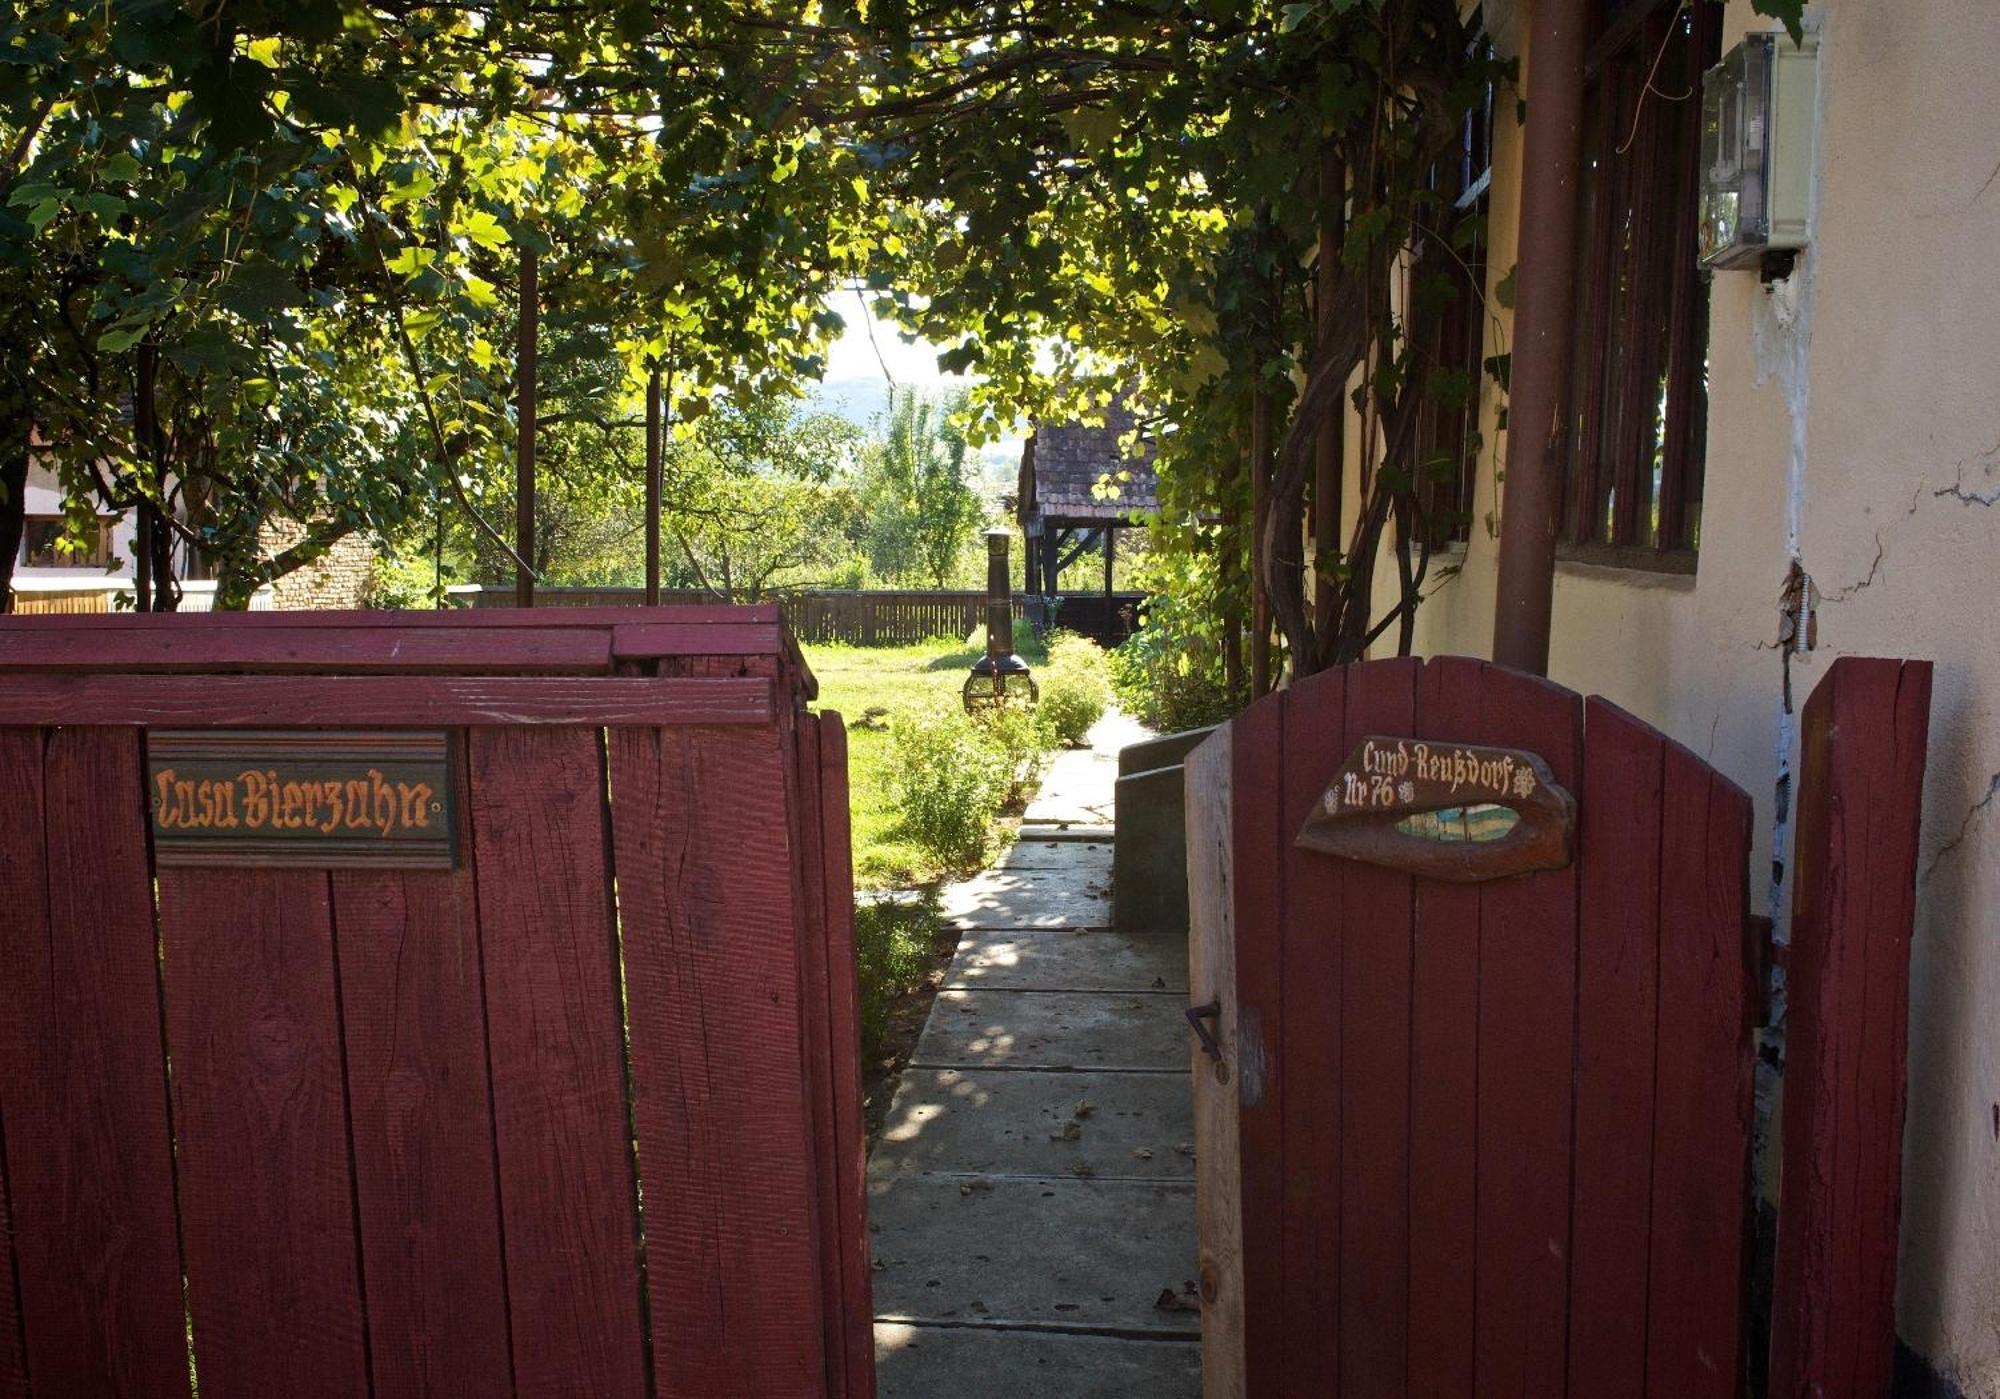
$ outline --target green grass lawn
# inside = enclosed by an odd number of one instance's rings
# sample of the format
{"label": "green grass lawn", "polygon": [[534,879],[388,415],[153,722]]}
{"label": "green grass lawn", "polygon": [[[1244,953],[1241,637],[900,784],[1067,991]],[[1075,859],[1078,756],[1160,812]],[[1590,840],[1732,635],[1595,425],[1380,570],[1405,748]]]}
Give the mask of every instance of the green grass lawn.
{"label": "green grass lawn", "polygon": [[[963,871],[944,868],[931,855],[899,835],[891,785],[893,759],[887,720],[896,709],[917,706],[955,704],[970,666],[983,654],[984,634],[980,631],[969,643],[943,638],[915,645],[891,647],[806,646],[804,656],[819,682],[818,708],[840,712],[847,724],[850,748],[850,793],[856,886],[861,889],[917,887]],[[1017,650],[1032,666],[1046,659],[1039,643],[1025,626],[1016,634]]]}
{"label": "green grass lawn", "polygon": [[[841,713],[849,732],[849,773],[856,889],[921,889],[917,902],[862,901],[855,914],[862,1038],[871,1100],[877,1112],[886,1101],[881,1090],[889,1075],[915,1042],[933,989],[956,944],[956,935],[941,925],[935,886],[946,877],[971,871],[950,868],[899,832],[892,782],[894,761],[889,726],[890,714],[909,707],[957,704],[968,669],[984,650],[983,629],[967,642],[946,638],[900,647],[805,646],[805,659],[819,681],[818,708]],[[1023,627],[1016,648],[1033,665],[1046,659],[1042,646]]]}

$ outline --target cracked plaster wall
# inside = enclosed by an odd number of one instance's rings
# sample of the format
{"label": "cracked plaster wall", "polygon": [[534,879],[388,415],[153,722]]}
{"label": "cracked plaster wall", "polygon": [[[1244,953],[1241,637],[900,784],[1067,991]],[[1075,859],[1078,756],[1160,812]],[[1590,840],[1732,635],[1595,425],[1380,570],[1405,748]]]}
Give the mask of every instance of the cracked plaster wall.
{"label": "cracked plaster wall", "polygon": [[[1796,760],[1796,735],[1782,711],[1777,601],[1794,545],[1821,591],[1818,651],[1792,663],[1799,705],[1839,653],[1924,657],[1937,663],[1913,966],[1899,1326],[1909,1344],[1973,1399],[2000,1399],[2000,437],[2000,5],[1988,0],[1830,0],[1815,7],[1823,27],[1819,206],[1814,244],[1780,300],[1748,273],[1718,273],[1711,286],[1711,393],[1701,557],[1692,579],[1560,564],[1555,597],[1551,676],[1579,690],[1605,694],[1704,755],[1756,800],[1758,843],[1752,893],[1782,919],[1791,888],[1765,879],[1774,839],[1787,866],[1790,826],[1773,802],[1779,771]],[[1419,613],[1420,651],[1490,653],[1496,544],[1481,523],[1496,495],[1491,461],[1483,465],[1464,568]],[[1512,267],[1520,133],[1504,118],[1495,136],[1492,277]],[[1764,27],[1745,0],[1730,0],[1725,36]]]}

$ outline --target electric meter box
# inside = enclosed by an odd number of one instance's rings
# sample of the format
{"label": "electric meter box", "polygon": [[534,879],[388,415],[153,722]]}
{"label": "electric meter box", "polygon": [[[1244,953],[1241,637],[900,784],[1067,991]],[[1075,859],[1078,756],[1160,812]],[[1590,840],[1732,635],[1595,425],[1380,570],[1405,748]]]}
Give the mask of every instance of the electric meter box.
{"label": "electric meter box", "polygon": [[1776,32],[1750,35],[1704,75],[1699,263],[1707,269],[1757,266],[1767,252],[1799,249],[1807,245],[1815,161],[1818,40],[1809,33],[1801,46]]}

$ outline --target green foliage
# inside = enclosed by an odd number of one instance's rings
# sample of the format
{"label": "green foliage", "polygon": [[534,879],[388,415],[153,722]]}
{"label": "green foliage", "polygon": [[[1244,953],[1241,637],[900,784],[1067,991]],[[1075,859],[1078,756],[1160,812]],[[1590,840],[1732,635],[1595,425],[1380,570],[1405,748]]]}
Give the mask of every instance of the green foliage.
{"label": "green foliage", "polygon": [[984,726],[956,707],[940,705],[903,712],[891,724],[897,770],[895,796],[905,829],[921,845],[951,867],[973,868],[983,859],[991,834],[991,825],[1016,786],[1018,761],[1005,745],[1019,738],[1018,725]]}
{"label": "green foliage", "polygon": [[919,988],[927,972],[940,925],[940,914],[936,897],[929,896],[913,902],[864,900],[856,904],[855,927],[862,1053],[864,1062],[872,1062],[879,1056],[892,1007],[897,1000]]}
{"label": "green foliage", "polygon": [[1051,732],[1038,708],[1023,704],[1010,703],[976,710],[971,716],[975,732],[1000,761],[1007,780],[1000,809],[1022,803],[1039,780],[1054,742]]}
{"label": "green foliage", "polygon": [[1219,608],[1209,586],[1215,576],[1185,554],[1150,558],[1142,579],[1151,592],[1142,629],[1109,654],[1112,684],[1121,710],[1164,734],[1204,726],[1227,718],[1234,708],[1226,689]]}
{"label": "green foliage", "polygon": [[1794,42],[1802,42],[1805,0],[1753,0],[1752,8],[1755,13],[1778,19]]}
{"label": "green foliage", "polygon": [[1049,643],[1049,661],[1038,672],[1040,691],[1039,717],[1056,741],[1071,746],[1083,746],[1092,727],[1100,720],[1112,701],[1111,665],[1106,652],[1093,641],[1071,633],[1058,633]]}
{"label": "green foliage", "polygon": [[[196,6],[116,0],[19,6],[0,22],[0,295],[10,314],[0,440],[19,442],[32,418],[71,498],[121,513],[150,501],[174,538],[209,555],[227,603],[355,531],[409,531],[444,508],[501,547],[466,485],[505,467],[517,434],[514,335],[523,254],[539,258],[543,370],[610,357],[626,371],[600,376],[598,404],[614,402],[647,366],[668,370],[670,416],[690,420],[724,394],[775,394],[817,374],[839,321],[822,304],[871,248],[864,159],[852,143],[826,141],[784,94],[800,71],[758,61],[772,31],[717,3],[685,7],[659,26],[624,0],[538,8],[476,0],[442,9],[350,0]],[[274,555],[264,543],[274,522],[306,537]]]}
{"label": "green foliage", "polygon": [[954,421],[966,406],[963,392],[926,397],[908,389],[891,389],[889,410],[880,441],[866,454],[859,487],[867,551],[874,576],[888,582],[917,582],[940,588],[949,586],[981,516],[980,502],[968,479],[968,442]]}
{"label": "green foliage", "polygon": [[850,559],[860,516],[851,481],[860,444],[859,430],[833,415],[803,412],[791,401],[769,397],[725,400],[677,433],[665,461],[664,531],[674,552],[672,580],[676,586],[700,588],[727,600],[754,601],[782,587],[830,586]]}

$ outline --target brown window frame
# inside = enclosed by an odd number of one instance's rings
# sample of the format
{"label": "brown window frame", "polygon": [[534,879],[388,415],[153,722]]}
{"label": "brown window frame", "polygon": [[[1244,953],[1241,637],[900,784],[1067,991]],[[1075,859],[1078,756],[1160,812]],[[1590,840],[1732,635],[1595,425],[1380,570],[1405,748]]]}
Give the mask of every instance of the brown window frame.
{"label": "brown window frame", "polygon": [[1696,252],[1702,74],[1718,57],[1723,6],[1701,0],[1625,0],[1604,20],[1587,56],[1574,338],[1561,444],[1565,491],[1561,557],[1584,562],[1671,572],[1692,572],[1699,547],[1707,418],[1708,285]]}
{"label": "brown window frame", "polygon": [[22,565],[27,568],[108,569],[113,563],[113,542],[110,521],[99,518],[94,547],[80,553],[70,553],[56,548],[57,542],[63,538],[67,527],[66,518],[61,515],[30,514],[25,517],[22,538]]}
{"label": "brown window frame", "polygon": [[[1481,390],[1485,376],[1486,283],[1495,88],[1489,82],[1482,103],[1465,117],[1456,158],[1435,172],[1435,183],[1450,227],[1469,226],[1470,233],[1459,247],[1447,250],[1455,292],[1429,336],[1425,351],[1437,367],[1463,373],[1471,387],[1466,403],[1450,410],[1431,396],[1421,407],[1416,430],[1417,498],[1428,527],[1432,549],[1461,547],[1470,541],[1474,496],[1482,441],[1479,429]],[[1482,36],[1475,47],[1490,54],[1490,41]]]}

